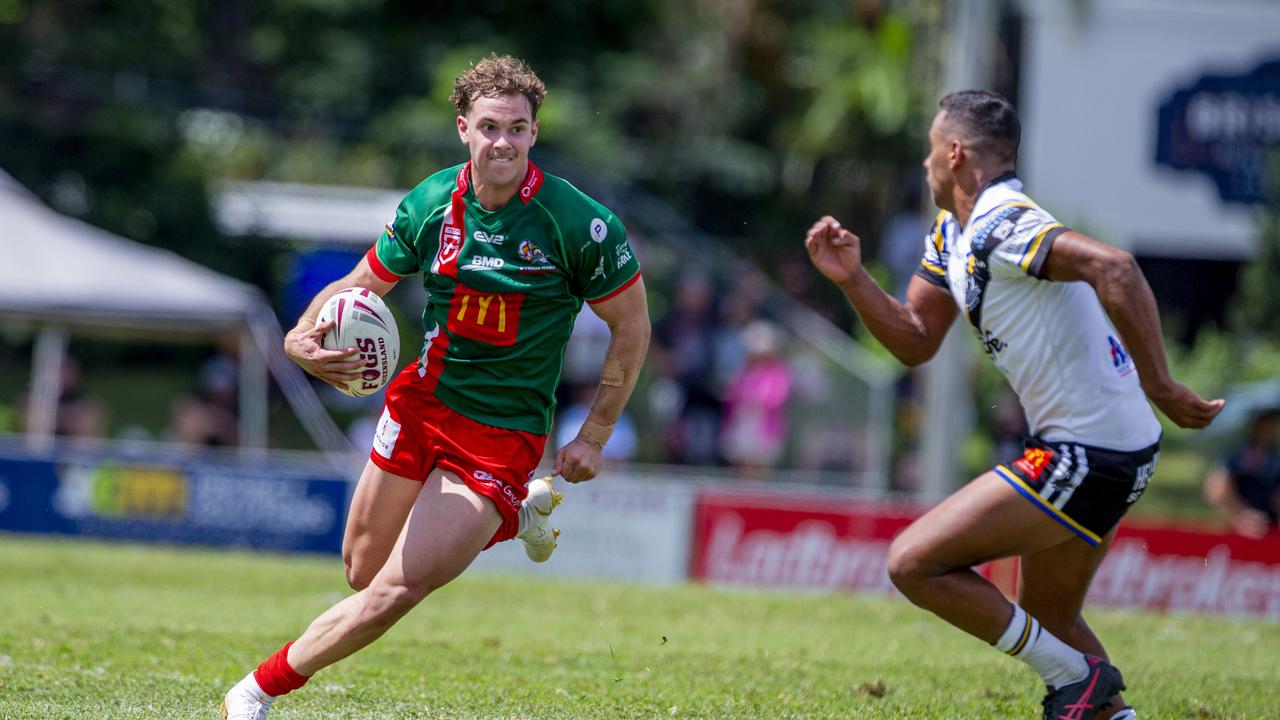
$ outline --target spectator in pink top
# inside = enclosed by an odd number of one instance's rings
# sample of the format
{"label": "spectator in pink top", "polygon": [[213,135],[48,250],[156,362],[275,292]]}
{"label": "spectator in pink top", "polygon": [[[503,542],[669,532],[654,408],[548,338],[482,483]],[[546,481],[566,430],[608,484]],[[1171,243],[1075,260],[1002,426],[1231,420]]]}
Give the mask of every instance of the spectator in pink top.
{"label": "spectator in pink top", "polygon": [[757,320],[748,324],[742,331],[742,342],[748,360],[739,374],[730,384],[725,393],[725,413],[721,436],[722,454],[729,463],[747,470],[749,476],[758,477],[767,469],[775,466],[781,458],[788,432],[787,406],[791,393],[791,371],[786,361],[780,354],[781,336],[776,326],[768,321]]}

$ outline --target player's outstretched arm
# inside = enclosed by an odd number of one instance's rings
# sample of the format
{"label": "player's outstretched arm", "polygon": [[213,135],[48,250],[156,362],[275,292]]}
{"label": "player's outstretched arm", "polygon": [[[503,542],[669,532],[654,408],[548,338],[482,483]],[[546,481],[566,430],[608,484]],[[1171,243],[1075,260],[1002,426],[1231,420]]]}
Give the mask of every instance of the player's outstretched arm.
{"label": "player's outstretched arm", "polygon": [[327,300],[342,290],[352,287],[364,287],[383,297],[397,283],[384,281],[374,273],[366,258],[361,258],[353,270],[342,278],[330,284],[315,296],[299,319],[295,327],[286,334],[284,341],[284,349],[287,356],[310,374],[336,387],[343,387],[347,381],[358,379],[363,363],[359,358],[356,348],[325,350],[322,345],[323,336],[333,325],[332,321],[316,325],[316,318]]}
{"label": "player's outstretched arm", "polygon": [[605,301],[590,305],[595,314],[607,323],[612,334],[601,371],[597,392],[587,417],[574,440],[559,449],[553,471],[573,483],[591,480],[600,470],[603,450],[634,388],[646,355],[650,337],[650,326],[644,282],[642,278],[620,293]]}
{"label": "player's outstretched arm", "polygon": [[1173,378],[1169,371],[1155,298],[1134,258],[1129,253],[1109,246],[1081,233],[1068,231],[1059,235],[1049,251],[1043,272],[1049,279],[1059,281],[1085,281],[1093,287],[1103,307],[1129,351],[1137,368],[1144,392],[1159,409],[1180,427],[1199,428],[1207,426],[1225,405],[1222,399],[1206,400]]}
{"label": "player's outstretched arm", "polygon": [[917,277],[912,278],[908,287],[906,302],[902,303],[881,288],[862,265],[860,238],[844,228],[832,216],[826,216],[814,223],[807,233],[805,243],[811,261],[818,270],[841,289],[871,333],[902,363],[909,366],[916,366],[930,359],[936,353],[957,313],[956,304],[946,292]]}

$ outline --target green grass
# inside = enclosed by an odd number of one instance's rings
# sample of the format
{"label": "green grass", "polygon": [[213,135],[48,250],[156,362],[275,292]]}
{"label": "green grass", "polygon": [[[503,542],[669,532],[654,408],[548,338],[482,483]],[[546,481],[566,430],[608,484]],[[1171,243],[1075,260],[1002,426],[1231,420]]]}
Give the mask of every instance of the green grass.
{"label": "green grass", "polygon": [[[899,600],[715,590],[703,587],[655,588],[468,575],[432,596],[375,645],[316,676],[310,685],[276,705],[272,718],[951,718],[1038,717],[1040,690],[1030,670]],[[0,536],[0,719],[211,718],[225,689],[345,592],[337,558],[255,555]],[[1129,696],[1147,718],[1277,718],[1275,649],[1280,647],[1280,624],[1097,611],[1090,616],[1133,688]]]}

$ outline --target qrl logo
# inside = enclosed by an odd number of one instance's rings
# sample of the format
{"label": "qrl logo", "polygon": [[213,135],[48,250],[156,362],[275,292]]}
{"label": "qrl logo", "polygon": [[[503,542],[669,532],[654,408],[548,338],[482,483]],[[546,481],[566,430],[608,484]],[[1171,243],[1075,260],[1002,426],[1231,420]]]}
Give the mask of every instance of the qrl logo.
{"label": "qrl logo", "polygon": [[456,227],[445,227],[442,234],[441,245],[439,252],[438,261],[440,265],[445,265],[455,261],[462,247],[462,234],[460,229]]}
{"label": "qrl logo", "polygon": [[378,389],[381,385],[380,381],[388,372],[388,359],[384,340],[380,338],[356,338],[356,346],[360,351],[364,366],[361,372],[362,389],[369,390]]}
{"label": "qrl logo", "polygon": [[482,293],[460,283],[456,286],[450,302],[448,329],[451,335],[460,336],[498,346],[509,346],[514,344],[518,335],[519,317],[524,298],[524,293]]}

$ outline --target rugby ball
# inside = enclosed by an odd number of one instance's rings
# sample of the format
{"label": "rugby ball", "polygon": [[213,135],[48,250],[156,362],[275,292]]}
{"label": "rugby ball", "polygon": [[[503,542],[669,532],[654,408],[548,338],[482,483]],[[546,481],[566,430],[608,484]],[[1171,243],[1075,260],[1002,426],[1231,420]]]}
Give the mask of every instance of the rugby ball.
{"label": "rugby ball", "polygon": [[400,348],[399,334],[394,317],[379,295],[365,288],[353,287],[341,291],[333,296],[325,303],[317,317],[317,324],[334,321],[334,326],[327,331],[322,340],[323,347],[331,350],[355,348],[363,365],[360,377],[338,388],[342,393],[355,397],[364,397],[377,392],[388,384],[396,372]]}

